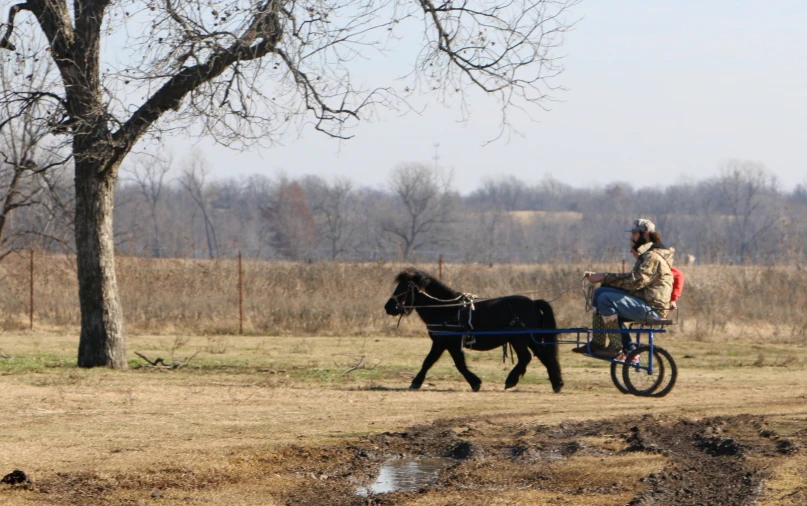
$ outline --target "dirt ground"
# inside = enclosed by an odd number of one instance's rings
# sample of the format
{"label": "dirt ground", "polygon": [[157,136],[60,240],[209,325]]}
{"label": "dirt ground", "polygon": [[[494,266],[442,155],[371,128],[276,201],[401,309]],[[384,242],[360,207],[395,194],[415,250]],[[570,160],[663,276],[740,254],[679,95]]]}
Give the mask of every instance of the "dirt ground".
{"label": "dirt ground", "polygon": [[[802,505],[807,503],[807,487],[804,482],[787,493],[765,498],[766,484],[806,446],[807,429],[803,419],[790,424],[771,424],[766,417],[745,415],[694,420],[647,415],[551,425],[517,423],[495,416],[437,420],[432,424],[414,426],[406,430],[359,437],[344,444],[315,447],[292,445],[261,455],[244,456],[217,477],[182,469],[162,469],[149,480],[127,480],[127,475],[111,476],[64,471],[38,482],[4,486],[1,497],[43,504],[144,504],[148,503],[223,504],[241,504],[236,497],[228,497],[228,488],[242,492],[251,480],[267,491],[264,504],[310,505],[368,505],[601,504],[658,505],[736,505],[775,504]],[[379,467],[387,460],[402,457],[450,457],[453,463],[430,485],[419,490],[363,496],[356,491],[374,481]]]}
{"label": "dirt ground", "polygon": [[[303,449],[289,449],[278,469],[316,477],[284,493],[285,504],[323,504],[346,505],[373,504],[531,504],[740,505],[759,504],[771,466],[796,454],[806,441],[803,427],[784,438],[761,416],[716,417],[696,421],[645,416],[637,420],[630,417],[554,425],[517,425],[490,418],[442,420],[402,432],[384,433],[359,440],[346,447],[309,452]],[[355,469],[362,469],[368,479],[381,461],[397,455],[439,456],[456,458],[456,464],[442,473],[431,487],[416,492],[382,494],[368,499],[351,496],[358,483]],[[780,499],[777,504],[805,504],[807,489],[802,488]]]}
{"label": "dirt ground", "polygon": [[[79,370],[71,364],[74,342],[71,336],[24,336],[2,336],[0,346],[10,357],[0,362],[0,386],[6,398],[0,419],[0,503],[15,505],[177,505],[181,504],[320,505],[530,505],[534,504],[601,505],[807,505],[807,351],[803,344],[702,343],[670,342],[666,346],[677,359],[680,379],[669,396],[653,400],[618,393],[611,383],[606,364],[568,353],[561,355],[566,385],[562,393],[553,395],[542,367],[534,361],[517,389],[501,390],[511,364],[501,362],[501,355],[468,353],[469,366],[485,380],[481,391],[473,394],[446,357],[437,364],[420,392],[406,389],[428,348],[425,340],[398,338],[297,338],[143,337],[130,340],[130,349],[152,357],[193,357],[188,366],[169,371],[135,362],[129,371]],[[376,479],[382,465],[396,459],[451,458],[432,483],[414,491],[363,493]]]}

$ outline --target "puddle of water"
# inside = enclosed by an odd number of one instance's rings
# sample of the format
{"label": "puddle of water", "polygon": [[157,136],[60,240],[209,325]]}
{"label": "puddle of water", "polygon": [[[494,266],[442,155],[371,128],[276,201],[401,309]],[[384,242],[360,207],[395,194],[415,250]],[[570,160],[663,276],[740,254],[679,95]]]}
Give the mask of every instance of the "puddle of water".
{"label": "puddle of water", "polygon": [[381,466],[378,477],[374,483],[368,487],[359,487],[356,491],[357,495],[365,497],[371,495],[399,491],[415,491],[434,482],[441,471],[445,469],[455,461],[447,458],[405,458],[403,459],[393,459],[386,462]]}

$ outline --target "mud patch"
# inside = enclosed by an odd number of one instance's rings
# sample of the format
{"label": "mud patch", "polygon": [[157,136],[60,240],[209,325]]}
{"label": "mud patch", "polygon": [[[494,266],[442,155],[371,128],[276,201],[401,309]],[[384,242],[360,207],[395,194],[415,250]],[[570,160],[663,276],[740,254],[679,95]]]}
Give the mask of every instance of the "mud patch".
{"label": "mud patch", "polygon": [[[37,481],[25,492],[0,484],[0,494],[23,493],[36,495],[38,504],[133,504],[157,499],[168,504],[215,503],[216,491],[243,488],[266,490],[267,503],[291,505],[399,505],[415,503],[426,505],[513,503],[671,505],[752,505],[762,497],[769,474],[778,462],[784,464],[802,449],[807,438],[804,420],[773,424],[761,416],[720,417],[698,420],[649,416],[543,425],[534,423],[534,415],[446,419],[396,432],[387,432],[354,439],[339,445],[320,447],[288,446],[273,451],[233,456],[224,468],[208,473],[186,469],[162,469],[118,476],[63,473]],[[375,488],[381,469],[392,462],[427,462],[431,459],[450,459],[451,465],[429,471],[428,480],[409,487]],[[792,496],[800,490],[781,492]]]}
{"label": "mud patch", "polygon": [[[432,484],[417,491],[369,494],[365,497],[348,499],[324,495],[314,498],[300,490],[285,497],[285,504],[312,504],[316,502],[336,504],[407,504],[416,496],[425,504],[442,504],[452,491],[461,491],[465,504],[483,504],[495,493],[530,491],[561,495],[560,505],[586,503],[589,496],[604,496],[605,502],[639,505],[684,505],[688,504],[739,505],[755,503],[764,489],[765,472],[749,463],[749,455],[784,456],[802,442],[761,435],[760,428],[766,421],[759,417],[744,416],[698,420],[667,419],[646,416],[639,419],[624,418],[600,421],[566,423],[554,426],[513,424],[496,418],[440,420],[431,425],[414,427],[406,432],[382,434],[365,438],[352,447],[367,456],[354,463],[360,471],[348,478],[360,482],[380,457],[397,456],[462,458],[457,463],[439,475]],[[611,475],[609,469],[620,457],[638,454],[652,455],[662,459],[662,468],[627,480],[615,466]]]}

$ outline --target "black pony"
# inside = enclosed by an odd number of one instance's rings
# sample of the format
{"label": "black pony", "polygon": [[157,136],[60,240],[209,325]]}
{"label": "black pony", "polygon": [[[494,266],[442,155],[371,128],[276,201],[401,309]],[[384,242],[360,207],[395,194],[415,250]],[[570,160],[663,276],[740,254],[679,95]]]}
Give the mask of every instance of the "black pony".
{"label": "black pony", "polygon": [[[470,313],[470,304],[463,306],[463,294],[453,290],[423,271],[408,267],[395,278],[397,285],[385,306],[386,313],[394,316],[411,314],[413,307],[427,326],[432,342],[431,350],[423,362],[423,366],[410,385],[412,389],[420,388],[428,371],[447,349],[457,368],[475,392],[481,387],[481,380],[467,368],[463,351],[463,336],[451,336],[435,335],[433,331],[442,329],[463,331],[472,327],[476,331],[499,331],[533,329],[557,329],[552,307],[546,301],[515,295],[474,302],[475,309]],[[532,359],[531,350],[546,367],[554,392],[559,392],[563,386],[556,341],[557,334],[511,334],[474,335],[474,343],[465,342],[465,346],[475,350],[486,351],[511,344],[517,358],[517,363],[506,379],[505,389],[515,386],[526,371],[526,367]]]}

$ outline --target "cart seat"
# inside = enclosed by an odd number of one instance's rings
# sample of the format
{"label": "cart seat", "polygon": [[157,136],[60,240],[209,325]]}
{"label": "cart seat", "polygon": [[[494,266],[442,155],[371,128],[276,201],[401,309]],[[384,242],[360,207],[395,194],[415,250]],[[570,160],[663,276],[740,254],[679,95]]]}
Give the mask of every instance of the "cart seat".
{"label": "cart seat", "polygon": [[[644,321],[638,320],[620,320],[624,323],[630,323],[640,325],[660,326],[673,325],[677,324],[678,318],[678,308],[674,309],[669,310],[668,318],[655,318],[647,317]],[[669,316],[672,316],[672,313],[675,313],[675,318],[669,318]]]}
{"label": "cart seat", "polygon": [[650,325],[673,325],[674,323],[672,319],[659,319],[649,318],[644,322],[642,322],[642,323]]}

